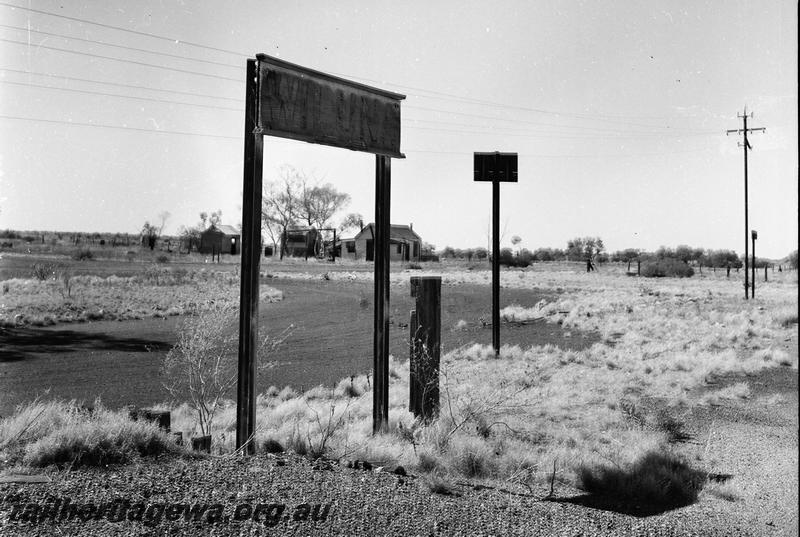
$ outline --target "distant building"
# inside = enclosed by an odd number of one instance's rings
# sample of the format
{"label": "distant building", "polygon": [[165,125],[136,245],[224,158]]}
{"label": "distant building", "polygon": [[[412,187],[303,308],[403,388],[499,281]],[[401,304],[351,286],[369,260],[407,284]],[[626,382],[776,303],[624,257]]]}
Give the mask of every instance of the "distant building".
{"label": "distant building", "polygon": [[[413,230],[412,226],[398,225],[390,225],[389,249],[391,261],[420,261],[422,238]],[[361,230],[355,237],[342,239],[337,241],[340,248],[340,254],[343,259],[374,261],[374,224],[370,223]]]}
{"label": "distant building", "polygon": [[241,234],[235,227],[227,225],[217,224],[211,226],[200,234],[200,243],[198,251],[205,254],[220,254],[240,255],[240,248]]}

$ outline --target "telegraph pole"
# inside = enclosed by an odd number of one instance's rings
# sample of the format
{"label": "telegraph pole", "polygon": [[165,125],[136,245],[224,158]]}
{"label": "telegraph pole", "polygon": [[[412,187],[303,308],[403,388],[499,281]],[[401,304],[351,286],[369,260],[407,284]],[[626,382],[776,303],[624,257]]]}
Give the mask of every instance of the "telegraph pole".
{"label": "telegraph pole", "polygon": [[734,133],[739,134],[743,134],[743,142],[739,142],[739,146],[743,147],[744,157],[744,193],[745,247],[744,263],[745,285],[745,299],[748,299],[749,284],[748,265],[749,244],[748,243],[749,224],[748,219],[748,150],[752,150],[752,146],[748,142],[748,132],[764,132],[766,128],[748,128],[747,123],[748,117],[753,118],[752,111],[748,116],[745,105],[744,113],[740,115],[737,112],[737,117],[743,119],[743,129],[738,129],[726,130],[726,136]]}

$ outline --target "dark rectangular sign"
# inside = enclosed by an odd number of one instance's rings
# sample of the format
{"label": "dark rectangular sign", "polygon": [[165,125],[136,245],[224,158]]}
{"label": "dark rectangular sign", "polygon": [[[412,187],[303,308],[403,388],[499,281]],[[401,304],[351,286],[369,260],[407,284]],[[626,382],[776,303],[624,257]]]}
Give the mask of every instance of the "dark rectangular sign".
{"label": "dark rectangular sign", "polygon": [[517,182],[517,167],[518,157],[517,153],[483,152],[474,152],[474,181],[494,181],[495,179],[500,182]]}
{"label": "dark rectangular sign", "polygon": [[400,148],[400,102],[405,96],[364,85],[313,70],[259,53],[257,57],[258,71],[259,103],[257,133],[338,147],[393,157],[403,158]]}

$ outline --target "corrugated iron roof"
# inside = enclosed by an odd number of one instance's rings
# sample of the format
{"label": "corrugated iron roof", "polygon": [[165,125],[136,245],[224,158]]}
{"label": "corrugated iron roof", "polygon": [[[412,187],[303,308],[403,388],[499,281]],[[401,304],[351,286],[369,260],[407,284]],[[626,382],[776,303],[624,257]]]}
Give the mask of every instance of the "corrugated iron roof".
{"label": "corrugated iron roof", "polygon": [[234,227],[229,225],[220,224],[216,224],[218,225],[213,225],[208,228],[206,232],[215,230],[220,232],[226,235],[233,235],[238,236],[242,234]]}
{"label": "corrugated iron roof", "polygon": [[[390,227],[390,240],[422,241],[421,237],[409,226],[392,224]],[[374,223],[370,223],[358,234],[354,238],[358,238],[365,234],[370,238],[374,238]]]}

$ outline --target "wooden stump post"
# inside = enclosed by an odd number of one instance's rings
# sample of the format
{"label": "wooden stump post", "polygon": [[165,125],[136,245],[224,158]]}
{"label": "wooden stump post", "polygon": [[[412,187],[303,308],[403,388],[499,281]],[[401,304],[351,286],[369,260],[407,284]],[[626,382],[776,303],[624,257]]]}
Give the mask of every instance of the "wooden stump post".
{"label": "wooden stump post", "polygon": [[411,277],[411,295],[416,298],[416,309],[412,311],[410,322],[410,380],[409,409],[414,415],[427,421],[439,415],[439,372],[441,345],[441,277]]}

